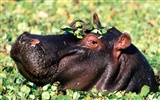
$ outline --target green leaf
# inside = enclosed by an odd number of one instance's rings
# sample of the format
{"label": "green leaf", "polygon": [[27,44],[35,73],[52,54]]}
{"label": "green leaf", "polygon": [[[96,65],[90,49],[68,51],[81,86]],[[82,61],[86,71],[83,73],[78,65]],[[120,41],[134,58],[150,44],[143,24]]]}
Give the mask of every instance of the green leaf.
{"label": "green leaf", "polygon": [[75,25],[76,28],[82,28],[82,22],[76,22]]}
{"label": "green leaf", "polygon": [[5,78],[6,78],[6,74],[4,73],[0,73],[0,77]]}
{"label": "green leaf", "polygon": [[50,99],[50,95],[49,92],[46,91],[42,93],[42,99],[48,99],[46,100]]}
{"label": "green leaf", "polygon": [[46,90],[50,87],[52,86],[50,84],[46,84],[48,85],[43,86],[43,90]]}
{"label": "green leaf", "polygon": [[78,92],[74,92],[73,97],[73,99],[77,99],[75,100],[79,99],[80,95]]}
{"label": "green leaf", "polygon": [[145,85],[141,88],[141,90],[140,95],[143,96],[147,96],[147,94],[148,94],[150,90],[149,86]]}
{"label": "green leaf", "polygon": [[35,95],[29,95],[29,98],[33,100],[35,99]]}
{"label": "green leaf", "polygon": [[96,32],[101,35],[102,35],[102,32],[99,30]]}
{"label": "green leaf", "polygon": [[98,38],[99,39],[103,37],[101,34]]}
{"label": "green leaf", "polygon": [[29,94],[30,90],[31,91],[29,87],[25,85],[24,84],[21,88],[21,91],[27,94]]}
{"label": "green leaf", "polygon": [[83,36],[83,30],[81,29],[77,29],[74,33],[74,34],[77,38],[82,39],[83,38],[82,34]]}
{"label": "green leaf", "polygon": [[0,85],[0,95],[2,93],[3,89],[3,85],[1,83]]}
{"label": "green leaf", "polygon": [[93,28],[96,29],[98,29],[98,26],[95,24],[93,24]]}
{"label": "green leaf", "polygon": [[98,90],[95,88],[94,87],[91,91],[92,94],[94,95],[98,95]]}
{"label": "green leaf", "polygon": [[52,91],[56,91],[58,87],[56,86],[51,86]]}
{"label": "green leaf", "polygon": [[69,29],[73,29],[71,27],[66,25],[62,25],[61,28],[62,30]]}
{"label": "green leaf", "polygon": [[70,27],[65,25],[62,25],[61,28],[62,30],[68,32],[69,33],[73,33],[74,30]]}
{"label": "green leaf", "polygon": [[2,100],[9,100],[9,98],[5,96],[2,96],[2,98],[0,98]]}
{"label": "green leaf", "polygon": [[18,92],[18,96],[19,94],[20,98],[24,98],[25,97],[25,93],[23,92]]}
{"label": "green leaf", "polygon": [[67,88],[66,93],[67,95],[72,96],[74,92],[72,90],[68,89]]}
{"label": "green leaf", "polygon": [[66,95],[59,95],[58,97],[53,100],[73,100],[70,96]]}
{"label": "green leaf", "polygon": [[90,32],[92,33],[98,33],[98,29],[95,29]]}
{"label": "green leaf", "polygon": [[77,37],[78,39],[82,39],[84,37],[79,35]]}
{"label": "green leaf", "polygon": [[105,34],[107,31],[107,29],[105,28],[103,28],[100,30],[102,34]]}

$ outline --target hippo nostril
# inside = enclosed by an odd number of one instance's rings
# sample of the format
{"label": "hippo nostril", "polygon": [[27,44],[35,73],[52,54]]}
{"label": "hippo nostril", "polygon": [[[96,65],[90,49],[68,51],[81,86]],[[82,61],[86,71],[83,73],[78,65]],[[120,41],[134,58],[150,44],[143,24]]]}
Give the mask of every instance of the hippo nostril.
{"label": "hippo nostril", "polygon": [[37,44],[41,42],[37,39],[33,39],[29,42],[33,45],[36,45]]}

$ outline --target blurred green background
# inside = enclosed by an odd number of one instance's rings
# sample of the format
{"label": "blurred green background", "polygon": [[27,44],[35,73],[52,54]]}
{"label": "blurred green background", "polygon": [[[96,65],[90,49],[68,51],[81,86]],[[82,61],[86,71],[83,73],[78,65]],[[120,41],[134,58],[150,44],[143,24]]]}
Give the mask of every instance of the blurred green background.
{"label": "blurred green background", "polygon": [[[61,97],[59,97],[57,90],[51,89],[56,87],[53,85],[48,85],[42,88],[39,88],[32,83],[27,81],[26,79],[21,76],[17,70],[15,63],[11,59],[9,55],[10,50],[12,45],[15,41],[17,37],[25,31],[32,32],[30,33],[43,35],[52,34],[63,34],[60,28],[63,25],[67,25],[74,20],[79,19],[86,21],[87,20],[92,21],[92,17],[95,12],[98,14],[103,26],[111,27],[114,26],[118,28],[122,32],[128,32],[131,36],[133,45],[134,43],[146,57],[151,65],[156,75],[157,75],[160,70],[160,8],[160,0],[150,0],[152,1],[141,0],[137,1],[133,0],[129,1],[111,0],[93,0],[89,1],[85,0],[84,1],[76,0],[22,0],[1,0],[0,3],[0,57],[0,99],[8,100],[13,99],[21,99],[25,100],[26,98],[33,99],[41,99],[62,98],[56,100],[61,100],[65,96],[61,94]],[[69,90],[67,96],[73,99],[74,95],[75,99],[86,98],[91,98],[95,96],[85,93],[81,93]],[[125,97],[122,92],[118,92],[111,95],[111,97],[116,98],[120,98]],[[147,98],[160,98],[159,90],[157,93],[148,95]],[[126,96],[129,95],[128,98],[134,98],[140,95],[133,93],[131,94],[126,94]],[[98,94],[95,98],[101,98]],[[107,94],[106,98],[110,98]],[[103,95],[102,98],[105,98]],[[85,100],[91,100],[87,99]]]}

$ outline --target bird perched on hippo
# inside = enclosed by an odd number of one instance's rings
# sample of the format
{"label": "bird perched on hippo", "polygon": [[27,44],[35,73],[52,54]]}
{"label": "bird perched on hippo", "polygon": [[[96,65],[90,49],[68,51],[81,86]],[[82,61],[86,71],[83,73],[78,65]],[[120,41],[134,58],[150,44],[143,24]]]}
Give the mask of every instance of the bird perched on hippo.
{"label": "bird perched on hippo", "polygon": [[[97,26],[95,31],[98,33],[93,32],[93,29],[89,30],[85,29],[85,26],[81,25],[76,25],[77,22],[84,23],[82,20],[77,20],[71,23],[70,26],[74,31],[70,32],[74,34],[72,34],[65,32],[67,34],[53,35],[46,35],[44,36],[40,35],[36,35],[25,32],[21,35],[18,38],[12,47],[10,56],[15,62],[20,73],[28,80],[34,83],[39,86],[41,86],[58,81],[61,83],[62,89],[76,89],[85,91],[89,91],[93,88],[96,88],[100,93],[104,90],[111,92],[119,90],[124,90],[128,93],[130,91],[139,93],[141,89],[144,85],[150,86],[150,91],[157,91],[157,85],[152,68],[151,67],[146,59],[140,51],[131,42],[131,36],[127,33],[123,33],[114,27],[108,29],[102,26],[97,14],[95,13],[93,16],[93,24]],[[83,30],[77,31],[84,33],[78,38],[76,33],[77,29],[79,30],[81,28]],[[102,34],[98,34],[105,28],[106,32]]]}

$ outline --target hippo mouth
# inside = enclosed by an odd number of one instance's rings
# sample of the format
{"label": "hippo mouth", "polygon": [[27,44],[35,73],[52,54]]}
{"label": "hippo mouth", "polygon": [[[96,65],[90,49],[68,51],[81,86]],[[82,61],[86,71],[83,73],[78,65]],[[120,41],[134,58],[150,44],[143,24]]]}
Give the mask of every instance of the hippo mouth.
{"label": "hippo mouth", "polygon": [[86,52],[85,49],[81,48],[83,47],[75,46],[77,47],[70,47],[63,50],[59,52],[58,53],[59,58],[58,63],[58,68],[59,66],[58,70],[60,71],[61,70],[62,71],[65,67],[66,66],[70,66],[69,63],[71,63],[72,60],[77,58],[78,59],[80,57],[84,56],[85,52]]}
{"label": "hippo mouth", "polygon": [[79,51],[78,48],[68,48],[59,52],[58,53],[59,58],[62,59],[67,56],[73,55],[77,53]]}

